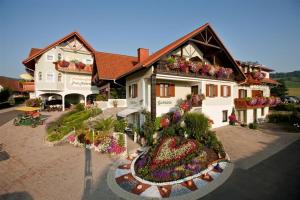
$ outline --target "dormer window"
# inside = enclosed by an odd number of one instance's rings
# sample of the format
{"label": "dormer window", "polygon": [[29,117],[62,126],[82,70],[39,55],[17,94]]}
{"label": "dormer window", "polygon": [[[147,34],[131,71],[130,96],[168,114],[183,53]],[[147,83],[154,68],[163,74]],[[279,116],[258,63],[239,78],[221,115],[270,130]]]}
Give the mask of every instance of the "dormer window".
{"label": "dormer window", "polygon": [[50,54],[47,54],[47,58],[46,56],[47,61],[54,61],[54,55]]}

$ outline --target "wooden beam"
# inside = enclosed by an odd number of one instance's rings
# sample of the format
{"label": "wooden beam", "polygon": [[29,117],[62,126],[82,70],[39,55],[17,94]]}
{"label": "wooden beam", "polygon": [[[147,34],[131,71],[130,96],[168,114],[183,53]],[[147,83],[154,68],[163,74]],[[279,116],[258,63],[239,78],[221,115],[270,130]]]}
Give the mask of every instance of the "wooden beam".
{"label": "wooden beam", "polygon": [[191,39],[189,40],[203,45],[215,48],[222,50],[222,48],[221,47],[206,43],[195,39]]}

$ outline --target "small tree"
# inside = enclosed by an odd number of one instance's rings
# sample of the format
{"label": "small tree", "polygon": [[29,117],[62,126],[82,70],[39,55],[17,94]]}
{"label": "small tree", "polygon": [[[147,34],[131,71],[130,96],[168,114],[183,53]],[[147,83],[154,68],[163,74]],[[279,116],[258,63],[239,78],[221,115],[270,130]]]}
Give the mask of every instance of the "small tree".
{"label": "small tree", "polygon": [[3,88],[0,92],[0,102],[4,102],[8,101],[8,100],[11,95],[12,91],[8,88]]}
{"label": "small tree", "polygon": [[142,113],[145,117],[145,121],[143,125],[144,134],[148,145],[151,146],[153,143],[153,136],[156,130],[156,124],[154,120],[152,120],[151,115],[151,113],[147,111],[144,110]]}
{"label": "small tree", "polygon": [[274,96],[282,97],[288,94],[288,90],[285,83],[283,79],[281,79],[277,81],[280,83],[278,86],[271,88],[271,95]]}

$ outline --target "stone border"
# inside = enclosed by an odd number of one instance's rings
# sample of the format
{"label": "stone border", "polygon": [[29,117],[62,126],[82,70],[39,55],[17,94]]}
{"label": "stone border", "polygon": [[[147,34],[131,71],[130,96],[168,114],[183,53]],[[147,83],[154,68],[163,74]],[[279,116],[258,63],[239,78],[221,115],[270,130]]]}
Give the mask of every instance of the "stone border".
{"label": "stone border", "polygon": [[130,169],[133,177],[140,182],[146,184],[154,186],[159,186],[172,185],[182,183],[193,179],[202,175],[203,174],[205,174],[210,171],[214,168],[213,164],[217,163],[223,160],[226,161],[225,159],[220,159],[213,162],[209,164],[209,165],[207,168],[196,174],[186,177],[185,178],[174,181],[165,182],[161,183],[153,182],[145,180],[136,175],[134,168],[134,165],[138,158],[148,152],[144,152],[139,155],[131,162],[131,165]]}
{"label": "stone border", "polygon": [[[178,197],[161,198],[162,199],[169,200],[196,200],[206,195],[214,190],[220,186],[229,178],[232,173],[234,168],[234,164],[229,162],[228,162],[225,169],[223,171],[217,178],[203,186],[202,188],[195,191],[191,191],[191,192],[184,195],[176,196]],[[113,192],[121,198],[129,200],[136,200],[141,199],[139,200],[161,199],[157,198],[150,198],[137,195],[134,194],[126,191],[120,187],[117,183],[115,179],[115,171],[118,167],[119,165],[124,164],[126,163],[121,161],[120,161],[116,163],[109,169],[109,171],[107,177],[107,183],[112,192]]]}

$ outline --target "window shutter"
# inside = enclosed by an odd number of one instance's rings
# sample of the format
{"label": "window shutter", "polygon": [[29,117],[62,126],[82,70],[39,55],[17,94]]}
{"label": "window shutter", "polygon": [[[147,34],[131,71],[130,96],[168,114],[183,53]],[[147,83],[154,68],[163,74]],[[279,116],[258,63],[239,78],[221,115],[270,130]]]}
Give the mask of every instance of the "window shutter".
{"label": "window shutter", "polygon": [[132,88],[130,84],[129,89],[129,97],[132,97],[132,92],[131,94]]}
{"label": "window shutter", "polygon": [[242,89],[239,89],[239,92],[238,97],[241,98],[242,98]]}
{"label": "window shutter", "polygon": [[218,95],[218,85],[214,85],[215,91],[214,92],[214,96],[217,97]]}
{"label": "window shutter", "polygon": [[138,95],[138,85],[136,84],[134,84],[135,92],[135,96],[133,97],[137,97]]}
{"label": "window shutter", "polygon": [[209,97],[209,84],[206,84],[206,96]]}
{"label": "window shutter", "polygon": [[228,95],[230,98],[231,94],[231,86],[228,86]]}
{"label": "window shutter", "polygon": [[169,91],[170,97],[175,97],[175,85],[174,84],[170,84],[169,87]]}
{"label": "window shutter", "polygon": [[221,95],[223,98],[224,94],[224,85],[221,85]]}
{"label": "window shutter", "polygon": [[156,84],[156,96],[159,97],[160,97],[160,84],[158,84],[160,83]]}

